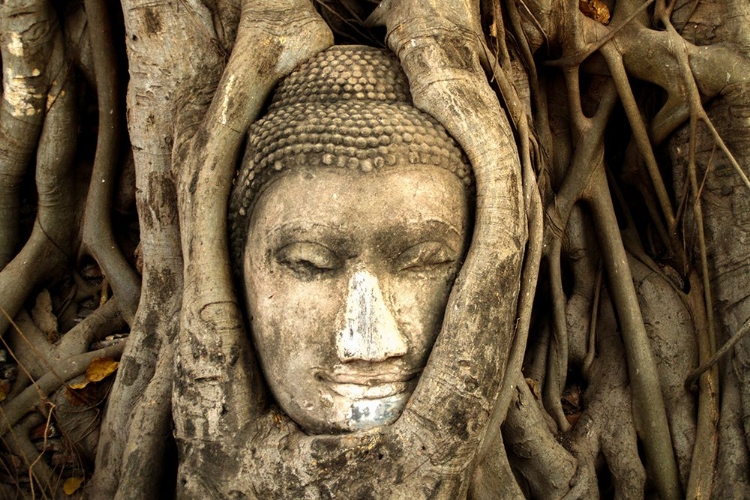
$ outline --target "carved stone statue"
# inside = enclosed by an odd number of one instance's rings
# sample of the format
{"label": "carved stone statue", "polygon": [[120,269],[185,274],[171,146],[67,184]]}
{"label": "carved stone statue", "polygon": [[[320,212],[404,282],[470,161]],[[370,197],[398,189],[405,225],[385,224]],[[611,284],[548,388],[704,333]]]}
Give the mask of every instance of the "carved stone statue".
{"label": "carved stone statue", "polygon": [[439,123],[411,105],[407,81],[396,58],[389,51],[357,46],[335,46],[300,67],[278,87],[266,115],[252,126],[246,153],[230,205],[231,244],[235,265],[243,286],[254,346],[270,391],[281,409],[309,434],[330,434],[362,430],[392,423],[399,418],[416,385],[441,326],[446,303],[469,242],[471,222],[471,169],[461,150]]}
{"label": "carved stone statue", "polygon": [[[505,133],[492,143],[503,155],[492,154],[492,170],[481,156],[474,167],[439,122],[412,104],[402,61],[386,50],[338,45],[308,59],[277,85],[264,115],[249,126],[246,151],[229,198],[228,233],[237,294],[209,293],[208,302],[187,297],[194,291],[202,297],[211,276],[186,293],[187,307],[176,360],[175,435],[180,456],[177,495],[184,498],[466,498],[472,485],[497,491],[480,477],[501,478],[500,474],[483,472],[491,465],[483,456],[503,445],[495,410],[513,338],[525,234],[515,146]],[[484,106],[470,121],[484,115],[489,122],[496,108]],[[199,175],[210,173],[209,163],[204,163]]]}

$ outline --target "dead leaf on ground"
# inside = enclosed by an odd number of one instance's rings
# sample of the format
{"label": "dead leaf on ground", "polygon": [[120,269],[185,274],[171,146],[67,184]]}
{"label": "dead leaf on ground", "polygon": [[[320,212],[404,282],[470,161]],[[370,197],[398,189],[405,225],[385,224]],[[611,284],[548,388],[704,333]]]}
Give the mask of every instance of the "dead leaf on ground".
{"label": "dead leaf on ground", "polygon": [[0,402],[4,401],[7,397],[8,394],[10,394],[11,388],[11,384],[9,380],[5,379],[1,379],[0,382]]}
{"label": "dead leaf on ground", "polygon": [[63,486],[63,490],[66,495],[70,496],[74,494],[78,490],[82,484],[85,478],[79,477],[72,477],[65,480]]}
{"label": "dead leaf on ground", "polygon": [[67,386],[71,389],[79,390],[84,388],[88,385],[90,381],[88,379],[84,379],[83,381],[78,383],[70,384]]}
{"label": "dead leaf on ground", "polygon": [[610,22],[610,13],[606,4],[600,0],[579,0],[579,9],[584,15],[606,25]]}
{"label": "dead leaf on ground", "polygon": [[86,371],[85,379],[81,382],[67,385],[71,389],[79,390],[86,387],[89,383],[101,381],[116,371],[119,365],[119,362],[110,357],[106,357],[102,358],[96,358],[91,362]]}
{"label": "dead leaf on ground", "polygon": [[539,388],[539,382],[536,380],[532,378],[525,378],[525,380],[532,393],[536,399],[540,399]]}
{"label": "dead leaf on ground", "polygon": [[36,302],[31,312],[32,319],[34,323],[45,335],[52,344],[57,341],[59,337],[57,319],[53,312],[51,296],[47,289],[43,289],[36,298]]}
{"label": "dead leaf on ground", "polygon": [[105,357],[103,358],[94,358],[86,371],[86,378],[92,382],[97,382],[102,380],[116,371],[119,365],[119,362],[110,357]]}
{"label": "dead leaf on ground", "polygon": [[563,392],[561,400],[563,411],[567,420],[571,425],[575,425],[579,419],[583,410],[582,389],[579,385],[573,384],[566,387]]}

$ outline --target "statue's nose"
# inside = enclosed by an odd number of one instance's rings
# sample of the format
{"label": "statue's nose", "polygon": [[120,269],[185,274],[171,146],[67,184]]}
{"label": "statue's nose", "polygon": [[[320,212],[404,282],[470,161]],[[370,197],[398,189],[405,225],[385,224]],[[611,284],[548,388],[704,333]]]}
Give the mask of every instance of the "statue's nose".
{"label": "statue's nose", "polygon": [[408,350],[407,339],[402,335],[394,318],[384,301],[377,277],[365,270],[357,270],[349,280],[344,327],[338,334],[336,344],[338,357],[343,363],[358,360],[372,362],[380,362],[392,357],[404,356]]}

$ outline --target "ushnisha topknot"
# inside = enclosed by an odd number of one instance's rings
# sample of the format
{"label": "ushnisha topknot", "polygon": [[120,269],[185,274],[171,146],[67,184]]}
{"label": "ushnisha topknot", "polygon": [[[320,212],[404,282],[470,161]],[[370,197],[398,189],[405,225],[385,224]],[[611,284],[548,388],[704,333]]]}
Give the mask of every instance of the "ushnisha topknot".
{"label": "ushnisha topknot", "polygon": [[471,167],[462,150],[437,121],[412,105],[407,79],[394,55],[386,50],[363,46],[344,46],[332,47],[296,68],[275,90],[266,115],[253,124],[248,131],[248,143],[230,199],[229,214],[230,247],[235,264],[241,263],[248,224],[248,216],[257,195],[274,176],[298,167],[343,168],[368,172],[395,166],[399,161],[417,165],[431,165],[445,168],[457,175],[468,187],[471,183]]}

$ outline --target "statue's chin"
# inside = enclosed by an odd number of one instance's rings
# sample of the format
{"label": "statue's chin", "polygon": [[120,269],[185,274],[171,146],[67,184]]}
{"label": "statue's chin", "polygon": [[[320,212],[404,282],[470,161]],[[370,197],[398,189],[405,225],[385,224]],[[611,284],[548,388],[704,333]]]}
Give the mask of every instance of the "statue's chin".
{"label": "statue's chin", "polygon": [[305,409],[299,406],[292,406],[288,415],[309,434],[338,434],[369,430],[394,423],[401,415],[411,395],[417,380],[408,384],[407,390],[377,398],[369,397],[349,398],[338,395],[334,397],[324,398],[328,402],[323,408],[310,406]]}
{"label": "statue's chin", "polygon": [[399,394],[379,399],[369,400],[361,400],[352,402],[346,416],[346,425],[350,431],[366,430],[376,427],[390,424],[396,421],[401,414],[411,394],[410,392],[404,392]]}

